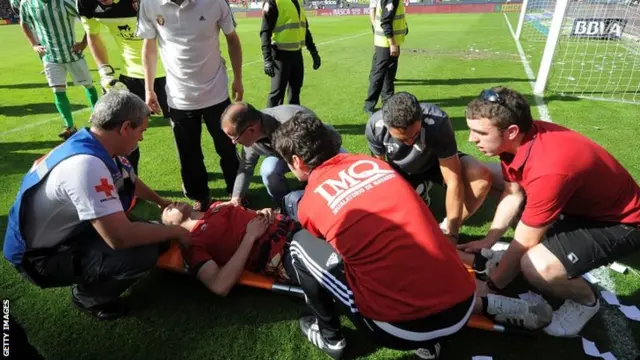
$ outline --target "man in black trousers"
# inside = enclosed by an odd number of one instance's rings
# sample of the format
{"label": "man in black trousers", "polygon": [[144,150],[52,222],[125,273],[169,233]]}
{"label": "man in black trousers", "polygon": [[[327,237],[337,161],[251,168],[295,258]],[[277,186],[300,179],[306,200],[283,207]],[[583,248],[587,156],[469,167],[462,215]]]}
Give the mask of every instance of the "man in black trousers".
{"label": "man in black trousers", "polygon": [[260,34],[264,63],[264,71],[271,79],[271,88],[268,98],[267,107],[282,105],[284,100],[285,91],[288,87],[288,104],[300,104],[300,92],[303,84],[304,70],[302,47],[306,45],[313,59],[313,69],[317,70],[321,64],[321,59],[318,53],[309,29],[304,9],[297,0],[266,0],[263,6],[263,16]]}
{"label": "man in black trousers", "polygon": [[239,165],[236,149],[232,142],[221,129],[220,118],[223,112],[231,103],[228,90],[229,80],[226,63],[221,54],[219,37],[222,31],[226,40],[229,57],[233,72],[232,97],[234,101],[242,101],[244,91],[242,81],[242,49],[240,39],[236,31],[236,24],[228,3],[223,1],[207,2],[180,0],[148,0],[139,3],[137,31],[137,36],[143,39],[142,54],[145,78],[146,102],[154,112],[161,112],[153,82],[155,76],[158,51],[166,72],[166,87],[169,115],[180,162],[184,195],[194,201],[194,210],[201,211],[208,209],[211,200],[207,174],[201,144],[202,122],[206,125],[220,159],[219,163],[226,185],[226,191],[231,194]]}
{"label": "man in black trousers", "polygon": [[400,46],[404,41],[405,37],[408,32],[408,28],[405,16],[405,7],[403,1],[399,0],[381,0],[377,2],[375,9],[370,7],[370,11],[375,11],[374,24],[374,42],[375,48],[369,80],[370,80],[367,98],[364,103],[364,111],[370,116],[374,113],[378,99],[382,94],[382,102],[395,93],[394,82],[398,65],[398,60],[400,53]]}

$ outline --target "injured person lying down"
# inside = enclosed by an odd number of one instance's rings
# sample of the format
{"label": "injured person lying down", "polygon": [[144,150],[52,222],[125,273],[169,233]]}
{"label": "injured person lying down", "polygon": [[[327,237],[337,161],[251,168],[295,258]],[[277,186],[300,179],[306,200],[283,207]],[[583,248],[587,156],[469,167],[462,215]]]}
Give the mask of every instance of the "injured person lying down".
{"label": "injured person lying down", "polygon": [[179,225],[191,232],[191,243],[182,252],[189,273],[194,275],[214,293],[225,296],[238,281],[244,270],[262,274],[277,279],[281,282],[291,282],[284,268],[284,258],[288,253],[287,249],[290,235],[300,229],[294,221],[281,215],[274,214],[271,209],[254,210],[219,202],[212,204],[206,212],[194,211],[190,205],[183,203],[170,204],[162,212],[162,222],[166,225]]}

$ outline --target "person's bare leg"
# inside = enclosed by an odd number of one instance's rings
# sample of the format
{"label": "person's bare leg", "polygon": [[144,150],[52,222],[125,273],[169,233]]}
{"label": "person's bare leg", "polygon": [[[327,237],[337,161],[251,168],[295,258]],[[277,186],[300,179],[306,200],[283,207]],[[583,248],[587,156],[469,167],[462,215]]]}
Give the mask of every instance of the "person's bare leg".
{"label": "person's bare leg", "polygon": [[553,296],[563,299],[570,299],[582,305],[591,305],[597,300],[592,289],[582,277],[573,279],[569,279],[566,271],[560,260],[543,245],[539,244],[524,255],[521,261],[521,269],[523,274],[530,284],[541,291]]}
{"label": "person's bare leg", "polygon": [[461,163],[463,181],[465,185],[465,197],[464,201],[462,219],[465,220],[475,213],[485,200],[487,195],[491,189],[492,185],[492,175],[490,170],[483,164],[471,156],[465,156],[460,159]]}
{"label": "person's bare leg", "polygon": [[543,292],[566,300],[553,314],[552,322],[544,329],[545,333],[554,336],[576,336],[589,321],[599,310],[599,303],[594,292],[583,278],[579,277],[570,280],[564,266],[556,256],[543,244],[539,244],[524,255],[521,260],[521,271],[531,285]]}
{"label": "person's bare leg", "polygon": [[491,188],[490,192],[492,196],[494,196],[499,199],[504,189],[504,178],[502,172],[501,166],[499,162],[484,162],[483,165],[490,171],[492,183],[491,181]]}

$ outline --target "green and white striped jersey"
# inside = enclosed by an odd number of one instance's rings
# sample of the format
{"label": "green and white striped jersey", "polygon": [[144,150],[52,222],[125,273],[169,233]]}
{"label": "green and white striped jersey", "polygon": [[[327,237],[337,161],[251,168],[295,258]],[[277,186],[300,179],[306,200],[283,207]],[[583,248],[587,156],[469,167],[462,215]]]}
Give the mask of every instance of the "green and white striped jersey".
{"label": "green and white striped jersey", "polygon": [[41,45],[45,47],[46,51],[43,61],[54,63],[69,63],[79,60],[84,56],[76,54],[72,51],[72,47],[75,42],[75,36],[74,27],[76,19],[80,18],[73,0],[23,0],[20,5],[20,12],[21,18],[31,29]]}

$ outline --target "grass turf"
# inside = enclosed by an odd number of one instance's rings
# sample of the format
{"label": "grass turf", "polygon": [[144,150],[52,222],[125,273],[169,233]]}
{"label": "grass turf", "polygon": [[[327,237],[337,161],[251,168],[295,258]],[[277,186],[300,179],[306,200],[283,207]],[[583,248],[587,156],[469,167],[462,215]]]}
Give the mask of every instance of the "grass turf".
{"label": "grass turf", "polygon": [[[114,322],[97,322],[71,308],[68,288],[41,290],[23,280],[6,261],[0,261],[0,297],[11,300],[11,312],[25,328],[32,342],[47,359],[321,359],[325,356],[304,341],[297,327],[297,317],[306,310],[301,300],[238,286],[227,298],[216,297],[191,278],[156,270],[124,294],[132,309],[131,317]],[[409,15],[410,33],[402,49],[396,91],[409,90],[421,100],[439,104],[451,115],[460,149],[487,161],[467,141],[468,134],[463,117],[465,105],[484,88],[496,85],[509,86],[529,95],[531,90],[503,14]],[[7,213],[24,173],[35,159],[60,143],[56,136],[62,126],[36,56],[29,48],[18,26],[1,26],[0,33],[5,51],[0,54],[0,178],[0,232],[4,233]],[[317,72],[310,69],[310,58],[305,50],[307,69],[301,100],[326,122],[332,124],[342,133],[346,150],[356,153],[369,153],[363,134],[366,120],[362,107],[367,88],[372,49],[368,17],[312,17],[310,26],[324,63]],[[587,135],[610,150],[637,179],[640,174],[640,153],[634,147],[640,128],[637,106],[579,100],[552,95],[546,99],[554,121]],[[498,359],[559,359],[584,357],[580,339],[560,339],[541,336],[515,336],[465,329],[444,343],[444,358],[468,359],[473,355],[491,355]],[[163,196],[183,201],[176,152],[168,122],[161,118],[154,118],[140,146],[142,153],[140,176]],[[633,359],[640,354],[640,325],[624,318],[617,309],[603,305],[603,309],[581,334],[596,343],[602,352],[611,350],[620,359]],[[243,43],[245,99],[258,107],[266,105],[269,81],[262,71],[257,19],[238,18],[238,31]],[[377,348],[354,332],[351,324],[345,319],[351,357],[382,359],[410,357],[411,353]],[[604,271],[603,275],[624,304],[640,304],[640,277],[633,273],[621,275]],[[226,196],[211,138],[204,132],[203,146],[213,196],[220,199]],[[463,229],[467,237],[481,236],[488,228],[495,202],[490,199]],[[89,112],[81,87],[70,87],[68,91],[78,127],[86,124]],[[256,175],[249,199],[253,207],[269,206],[268,199]],[[134,210],[143,217],[158,217],[158,211],[144,202]],[[436,187],[433,209],[438,220],[443,216],[442,194]],[[622,262],[639,270],[640,259],[636,256]],[[87,49],[87,59],[97,81],[95,66]],[[107,34],[107,46],[113,50],[114,44]],[[119,65],[116,54],[112,53],[113,65]]]}

